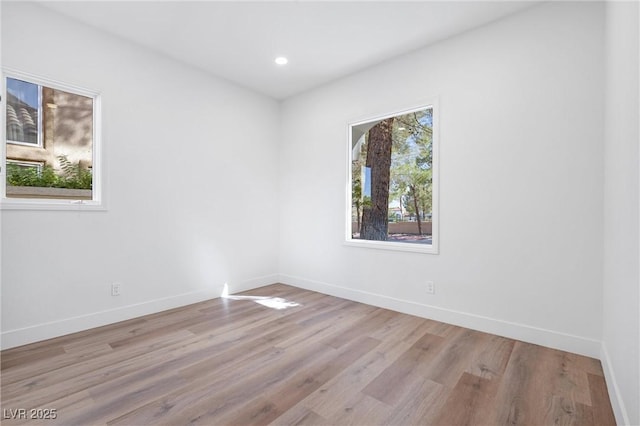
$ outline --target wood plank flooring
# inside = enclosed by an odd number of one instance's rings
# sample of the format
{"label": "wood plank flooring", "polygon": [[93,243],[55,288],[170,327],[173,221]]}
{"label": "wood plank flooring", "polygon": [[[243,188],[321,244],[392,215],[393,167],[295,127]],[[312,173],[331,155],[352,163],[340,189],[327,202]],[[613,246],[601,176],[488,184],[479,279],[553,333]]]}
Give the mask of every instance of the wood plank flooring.
{"label": "wood plank flooring", "polygon": [[[601,366],[597,360],[487,334],[279,284],[274,284],[242,294],[255,298],[216,299],[1,352],[2,424],[121,425],[250,425],[254,424],[297,425],[615,425]],[[282,298],[300,305],[280,310],[263,306],[257,297]]]}

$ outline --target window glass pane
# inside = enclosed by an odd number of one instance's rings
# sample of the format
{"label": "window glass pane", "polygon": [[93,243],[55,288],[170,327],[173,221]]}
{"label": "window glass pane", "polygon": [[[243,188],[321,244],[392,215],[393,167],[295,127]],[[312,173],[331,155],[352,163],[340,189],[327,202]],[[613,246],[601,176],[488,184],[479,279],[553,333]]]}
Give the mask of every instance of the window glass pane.
{"label": "window glass pane", "polygon": [[432,245],[433,171],[433,109],[429,107],[423,109],[407,113],[352,126],[351,191],[351,239],[356,240],[363,240]]}
{"label": "window glass pane", "polygon": [[7,87],[6,136],[8,141],[18,142],[38,145],[38,124],[39,92],[38,85],[15,79],[7,78]]}
{"label": "window glass pane", "polygon": [[[64,199],[79,200],[93,200],[93,194],[93,170],[94,98],[9,78],[7,82],[8,101],[7,106],[7,142],[6,147],[7,171],[6,194],[7,198]],[[37,144],[38,139],[36,131],[35,144],[26,145],[24,140],[13,140],[12,135],[24,134],[25,121],[20,121],[16,109],[41,111],[41,120],[40,145]],[[33,163],[42,165],[37,169],[27,169],[21,165]],[[8,108],[12,101],[14,106],[13,111]]]}

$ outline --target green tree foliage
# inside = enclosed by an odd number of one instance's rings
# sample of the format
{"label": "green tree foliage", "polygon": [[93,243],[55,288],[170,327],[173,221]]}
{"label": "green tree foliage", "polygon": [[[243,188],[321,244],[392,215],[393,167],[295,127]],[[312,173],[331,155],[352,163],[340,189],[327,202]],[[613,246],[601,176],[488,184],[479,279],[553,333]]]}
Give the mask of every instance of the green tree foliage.
{"label": "green tree foliage", "polygon": [[406,212],[416,217],[419,233],[422,234],[422,221],[431,210],[432,202],[432,109],[427,109],[396,117],[396,124],[394,131],[391,171],[391,192]]}
{"label": "green tree foliage", "polygon": [[45,187],[57,188],[92,189],[92,177],[91,170],[81,167],[79,163],[71,163],[66,156],[58,156],[61,167],[61,171],[57,174],[51,165],[44,165],[41,170],[31,167],[24,167],[14,164],[7,164],[7,185],[14,186]]}

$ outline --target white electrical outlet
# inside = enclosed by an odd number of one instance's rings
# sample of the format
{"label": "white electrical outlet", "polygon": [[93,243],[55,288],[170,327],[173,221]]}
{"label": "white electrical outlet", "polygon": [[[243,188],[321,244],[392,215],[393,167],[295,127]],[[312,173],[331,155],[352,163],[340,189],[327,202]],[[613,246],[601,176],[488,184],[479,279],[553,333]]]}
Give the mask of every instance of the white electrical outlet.
{"label": "white electrical outlet", "polygon": [[111,290],[112,297],[113,296],[119,296],[121,291],[121,284],[116,282],[117,283],[112,283]]}
{"label": "white electrical outlet", "polygon": [[435,283],[432,281],[427,281],[426,284],[426,289],[427,293],[431,294],[435,294]]}

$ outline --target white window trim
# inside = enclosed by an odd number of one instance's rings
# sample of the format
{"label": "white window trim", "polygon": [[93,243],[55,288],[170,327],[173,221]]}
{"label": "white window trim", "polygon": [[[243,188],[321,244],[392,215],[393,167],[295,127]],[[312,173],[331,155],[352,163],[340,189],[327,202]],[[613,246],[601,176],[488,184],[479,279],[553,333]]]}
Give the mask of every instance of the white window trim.
{"label": "white window trim", "polygon": [[[2,94],[2,107],[0,112],[3,118],[0,128],[1,148],[0,169],[0,210],[57,210],[88,211],[95,210],[102,211],[107,209],[104,198],[104,186],[105,182],[103,178],[102,133],[101,94],[97,91],[27,73],[6,67],[2,69],[2,80],[0,87]],[[6,198],[6,144],[14,142],[6,140],[6,128],[5,123],[7,99],[6,78],[13,78],[88,97],[93,98],[93,115],[94,119],[92,153],[93,157],[92,166],[92,200],[33,199],[21,198]],[[36,146],[33,144],[24,144],[30,146]],[[38,120],[42,120],[41,113]]]}
{"label": "white window trim", "polygon": [[[346,157],[347,169],[346,178],[345,239],[344,244],[348,246],[373,249],[431,254],[439,254],[439,123],[439,117],[440,111],[438,98],[431,101],[421,103],[417,106],[406,108],[399,108],[388,112],[350,121],[347,125],[347,153]],[[432,245],[386,241],[377,241],[353,239],[351,235],[352,219],[352,156],[353,150],[352,127],[362,124],[425,109],[431,107],[433,111],[432,170]]]}

